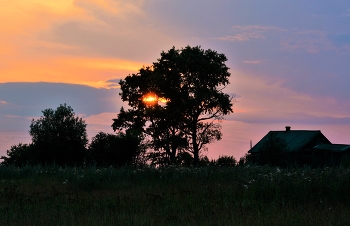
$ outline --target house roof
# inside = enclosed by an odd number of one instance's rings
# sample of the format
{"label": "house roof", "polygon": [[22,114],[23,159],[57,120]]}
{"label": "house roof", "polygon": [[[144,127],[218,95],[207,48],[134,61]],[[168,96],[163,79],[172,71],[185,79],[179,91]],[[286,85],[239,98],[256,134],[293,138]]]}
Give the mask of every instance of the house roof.
{"label": "house roof", "polygon": [[325,150],[331,151],[334,152],[341,152],[350,150],[350,145],[346,144],[319,144],[314,147],[314,149]]}
{"label": "house roof", "polygon": [[285,140],[287,145],[287,151],[293,152],[301,149],[304,147],[317,136],[321,136],[327,141],[328,141],[330,145],[332,143],[322,134],[320,130],[288,130],[284,131],[271,131],[265,136],[252,148],[247,152],[252,153],[258,153],[265,142],[266,141],[268,140],[268,136],[272,133],[276,134],[276,136]]}

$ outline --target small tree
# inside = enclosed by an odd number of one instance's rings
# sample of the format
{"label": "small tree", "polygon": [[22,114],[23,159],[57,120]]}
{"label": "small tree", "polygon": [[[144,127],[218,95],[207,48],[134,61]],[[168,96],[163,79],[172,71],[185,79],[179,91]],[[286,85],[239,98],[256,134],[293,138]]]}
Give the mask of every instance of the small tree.
{"label": "small tree", "polygon": [[86,131],[86,123],[80,118],[75,116],[73,109],[65,104],[59,106],[56,110],[48,109],[42,111],[43,116],[36,120],[33,119],[31,124],[29,133],[32,137],[33,153],[33,160],[40,164],[52,164],[54,163],[58,165],[77,165],[82,164],[86,156],[86,146],[88,141]]}
{"label": "small tree", "polygon": [[0,157],[4,160],[2,163],[4,165],[9,165],[22,166],[28,164],[30,165],[34,163],[33,154],[33,145],[29,144],[25,144],[19,143],[20,144],[11,146],[10,150],[7,150],[7,156],[9,157],[3,156]]}
{"label": "small tree", "polygon": [[239,166],[242,166],[248,164],[250,164],[254,163],[252,161],[252,157],[250,153],[246,153],[243,157],[241,157],[238,163]]}
{"label": "small tree", "polygon": [[136,136],[129,133],[126,134],[120,133],[117,135],[100,132],[96,136],[92,138],[92,142],[89,146],[89,153],[91,162],[100,166],[107,166],[111,165],[119,167],[127,165],[135,165],[138,163],[137,158],[141,153],[140,144],[140,139]]}
{"label": "small tree", "polygon": [[258,159],[258,164],[263,165],[267,164],[273,166],[284,166],[289,163],[288,162],[287,148],[287,144],[285,140],[279,137],[274,133],[270,133],[267,140],[263,143],[263,145],[260,149],[261,154]]}

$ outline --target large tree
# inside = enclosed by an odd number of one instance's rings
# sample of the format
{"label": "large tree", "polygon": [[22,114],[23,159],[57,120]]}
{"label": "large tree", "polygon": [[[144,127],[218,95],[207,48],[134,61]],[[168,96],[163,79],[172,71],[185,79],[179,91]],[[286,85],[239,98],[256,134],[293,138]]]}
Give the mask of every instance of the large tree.
{"label": "large tree", "polygon": [[[192,153],[194,158],[194,165],[198,164],[200,150],[205,149],[205,145],[215,140],[220,140],[222,135],[219,123],[223,116],[232,112],[231,97],[222,91],[229,83],[229,68],[224,64],[227,60],[225,55],[212,50],[204,50],[199,47],[187,47],[180,49],[171,48],[168,52],[161,52],[161,58],[151,66],[140,69],[138,73],[130,75],[120,81],[122,101],[127,101],[131,109],[127,110],[122,109],[112,126],[114,130],[123,129],[137,129],[151,136],[153,147],[157,149],[162,148],[174,163],[177,151],[186,149]],[[150,93],[154,95],[153,99],[165,100],[163,105],[155,103],[151,106],[143,101],[145,96]]]}

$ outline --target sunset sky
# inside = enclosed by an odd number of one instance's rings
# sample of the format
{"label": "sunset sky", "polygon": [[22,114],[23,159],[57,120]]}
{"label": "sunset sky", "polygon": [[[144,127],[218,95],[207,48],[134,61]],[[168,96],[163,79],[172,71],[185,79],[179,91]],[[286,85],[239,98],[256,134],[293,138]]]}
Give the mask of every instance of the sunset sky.
{"label": "sunset sky", "polygon": [[10,147],[20,142],[29,143],[30,139],[28,132],[31,119],[40,117],[42,109],[57,108],[60,104],[67,103],[87,122],[89,139],[100,131],[112,133],[111,125],[121,106],[126,104],[120,100],[118,82],[129,74],[137,72],[141,67],[150,65],[160,57],[160,53],[174,47],[179,48],[199,45],[204,49],[212,49],[227,56],[231,74],[230,83],[225,92],[237,95],[233,107],[234,113],[228,116],[222,125],[223,140],[209,146],[208,158],[216,158],[220,155],[232,155],[239,158],[249,150],[251,140],[253,145],[271,130],[284,130],[287,125],[292,129],[319,130],[332,142],[350,144],[350,0],[327,1],[311,0],[307,1],[297,0],[290,1],[272,0],[215,0],[70,0],[50,1],[44,0],[0,0],[0,156],[5,154]]}

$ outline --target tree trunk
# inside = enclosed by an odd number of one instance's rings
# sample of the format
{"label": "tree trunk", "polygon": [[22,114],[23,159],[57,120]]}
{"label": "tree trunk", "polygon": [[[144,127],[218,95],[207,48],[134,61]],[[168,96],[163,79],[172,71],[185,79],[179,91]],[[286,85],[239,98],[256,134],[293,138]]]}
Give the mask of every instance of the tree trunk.
{"label": "tree trunk", "polygon": [[194,122],[194,126],[192,128],[192,144],[193,148],[194,162],[194,166],[197,167],[199,162],[199,150],[197,142],[197,127],[195,123]]}
{"label": "tree trunk", "polygon": [[171,164],[174,165],[176,164],[176,146],[174,146],[172,145],[171,149],[171,153],[170,160]]}

